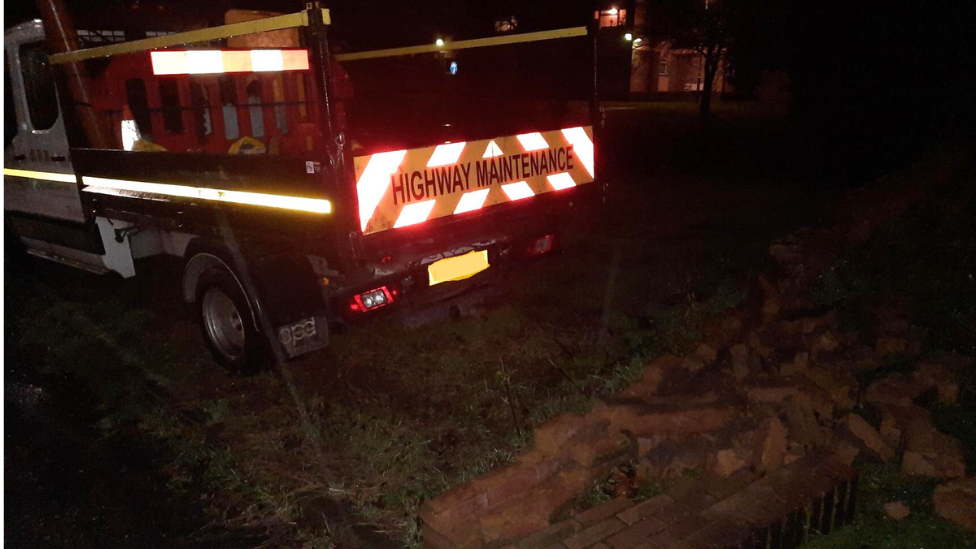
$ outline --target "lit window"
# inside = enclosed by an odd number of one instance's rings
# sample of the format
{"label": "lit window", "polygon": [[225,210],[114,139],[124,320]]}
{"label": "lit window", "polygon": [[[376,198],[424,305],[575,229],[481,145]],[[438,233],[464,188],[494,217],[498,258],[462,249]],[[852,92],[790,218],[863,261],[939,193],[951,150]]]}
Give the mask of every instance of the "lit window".
{"label": "lit window", "polygon": [[627,9],[620,9],[612,8],[605,10],[594,12],[594,19],[599,20],[599,28],[620,26],[626,24]]}
{"label": "lit window", "polygon": [[507,32],[512,32],[518,29],[518,22],[516,16],[511,16],[504,19],[496,20],[495,25],[495,31],[500,33]]}

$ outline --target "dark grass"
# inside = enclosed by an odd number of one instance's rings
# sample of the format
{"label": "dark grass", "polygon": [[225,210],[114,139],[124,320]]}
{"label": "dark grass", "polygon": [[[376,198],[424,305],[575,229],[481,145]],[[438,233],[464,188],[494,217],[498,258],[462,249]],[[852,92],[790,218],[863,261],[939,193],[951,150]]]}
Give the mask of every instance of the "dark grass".
{"label": "dark grass", "polygon": [[[853,524],[824,536],[814,536],[803,545],[802,549],[919,549],[923,548],[960,549],[976,547],[976,537],[933,515],[931,503],[931,495],[937,481],[920,477],[907,477],[901,474],[896,465],[863,464],[859,468],[860,479],[858,488],[856,516]],[[899,521],[888,518],[883,511],[883,504],[899,500],[910,509],[910,516]]]}

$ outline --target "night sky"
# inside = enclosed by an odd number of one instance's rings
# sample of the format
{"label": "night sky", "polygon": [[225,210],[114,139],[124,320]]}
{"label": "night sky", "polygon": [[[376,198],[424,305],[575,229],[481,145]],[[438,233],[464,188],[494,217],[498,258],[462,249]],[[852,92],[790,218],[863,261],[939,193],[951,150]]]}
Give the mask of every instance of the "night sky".
{"label": "night sky", "polygon": [[[431,42],[437,36],[449,36],[456,39],[481,37],[493,34],[495,19],[518,15],[520,32],[585,25],[589,20],[593,3],[589,0],[569,0],[472,2],[468,3],[445,0],[402,1],[382,0],[367,2],[344,0],[331,3],[334,36],[356,49],[364,49],[412,45]],[[136,14],[137,22],[150,20],[158,26],[173,27],[150,30],[178,30],[181,21],[190,22],[205,20],[217,25],[227,9],[249,9],[274,11],[286,13],[304,9],[304,2],[260,0],[221,0],[203,3],[184,0],[129,2],[94,0],[64,0],[80,27],[90,20],[95,26],[108,19],[119,21],[119,15]],[[36,16],[37,12],[33,2],[22,0],[5,2],[5,27]],[[153,14],[151,18],[141,16],[148,13]]]}

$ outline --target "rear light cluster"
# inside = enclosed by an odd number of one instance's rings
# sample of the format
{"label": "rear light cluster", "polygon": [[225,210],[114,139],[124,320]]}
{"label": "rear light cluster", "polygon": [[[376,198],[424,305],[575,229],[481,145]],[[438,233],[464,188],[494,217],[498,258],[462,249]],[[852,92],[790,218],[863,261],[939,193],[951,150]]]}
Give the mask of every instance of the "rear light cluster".
{"label": "rear light cluster", "polygon": [[351,312],[359,313],[373,310],[393,303],[399,299],[399,290],[395,288],[391,288],[386,285],[381,287],[355,295],[349,301],[348,307]]}

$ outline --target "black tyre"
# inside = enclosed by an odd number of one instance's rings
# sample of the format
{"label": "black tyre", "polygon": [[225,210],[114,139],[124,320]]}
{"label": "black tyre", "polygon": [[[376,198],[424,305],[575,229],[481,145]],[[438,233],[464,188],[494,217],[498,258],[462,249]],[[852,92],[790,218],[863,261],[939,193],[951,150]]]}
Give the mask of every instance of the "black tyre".
{"label": "black tyre", "polygon": [[256,328],[249,303],[234,276],[225,267],[217,266],[208,269],[202,273],[197,283],[196,294],[196,309],[204,340],[216,360],[233,371],[240,373],[255,373],[266,367],[268,362],[267,344]]}

